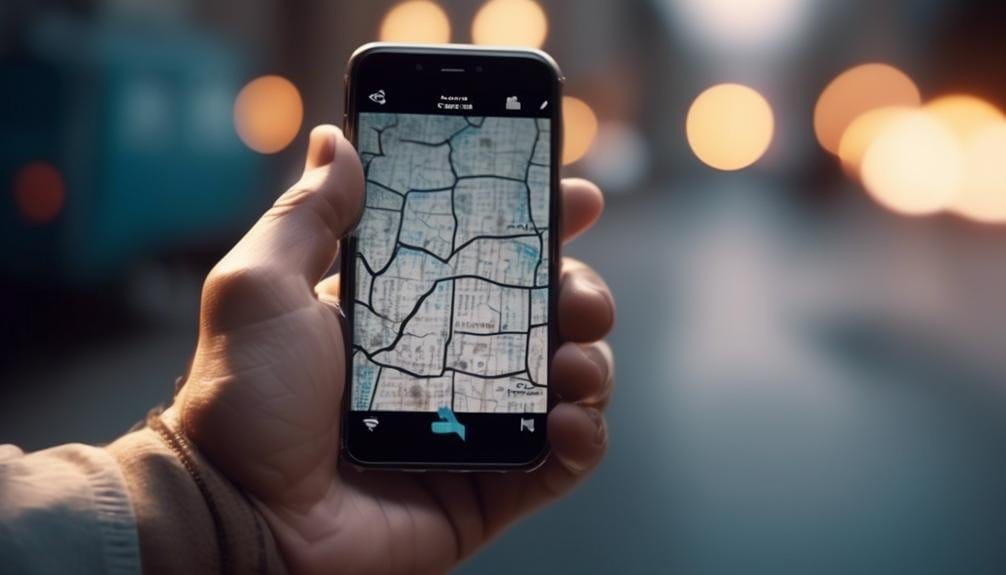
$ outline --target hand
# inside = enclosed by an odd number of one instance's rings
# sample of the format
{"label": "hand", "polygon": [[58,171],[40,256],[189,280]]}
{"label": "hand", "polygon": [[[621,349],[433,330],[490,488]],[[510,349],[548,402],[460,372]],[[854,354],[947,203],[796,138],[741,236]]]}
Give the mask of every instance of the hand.
{"label": "hand", "polygon": [[[362,472],[338,462],[341,405],[346,361],[338,300],[338,275],[322,279],[335,260],[339,240],[360,217],[364,195],[363,172],[353,147],[334,126],[321,126],[312,131],[304,174],[210,272],[203,290],[198,344],[189,378],[168,413],[215,466],[258,501],[291,571],[382,574],[442,572],[448,570],[518,518],[569,491],[599,463],[606,447],[606,427],[601,413],[611,393],[613,365],[610,348],[601,340],[615,320],[612,296],[601,279],[586,265],[568,258],[563,260],[557,318],[563,342],[554,358],[550,384],[562,401],[549,413],[548,430],[552,453],[545,464],[532,473],[484,474]],[[562,228],[566,242],[591,226],[601,213],[604,202],[598,188],[585,181],[568,179],[562,182]]]}

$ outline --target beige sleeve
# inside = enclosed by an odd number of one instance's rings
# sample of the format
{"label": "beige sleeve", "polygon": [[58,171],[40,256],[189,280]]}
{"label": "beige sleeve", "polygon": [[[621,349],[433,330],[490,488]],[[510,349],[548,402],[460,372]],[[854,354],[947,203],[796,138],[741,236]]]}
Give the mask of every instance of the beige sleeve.
{"label": "beige sleeve", "polygon": [[164,436],[171,430],[158,421],[147,420],[157,426],[157,431],[149,427],[127,434],[106,448],[119,463],[137,521],[144,573],[286,573],[270,529],[250,500],[237,488],[218,472],[179,434]]}
{"label": "beige sleeve", "polygon": [[65,573],[131,575],[140,573],[141,559],[134,515],[124,485],[124,479],[114,459],[103,449],[83,444],[67,444],[28,454],[11,445],[0,445],[0,572],[30,575]]}

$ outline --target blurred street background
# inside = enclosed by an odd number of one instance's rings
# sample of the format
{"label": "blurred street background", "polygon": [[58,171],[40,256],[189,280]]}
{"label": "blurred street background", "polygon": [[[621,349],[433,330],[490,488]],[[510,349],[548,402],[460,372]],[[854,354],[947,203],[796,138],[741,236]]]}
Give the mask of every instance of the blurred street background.
{"label": "blurred street background", "polygon": [[342,122],[344,64],[355,47],[371,40],[483,43],[542,47],[556,58],[567,77],[565,174],[593,178],[607,193],[607,210],[597,227],[565,250],[596,267],[612,286],[619,308],[614,334],[618,390],[610,411],[611,447],[601,469],[570,498],[519,525],[461,569],[461,573],[920,574],[1006,573],[1006,196],[1006,4],[1000,0],[437,0],[390,1],[166,0],[5,0],[0,6],[0,330],[0,441],[33,450],[64,442],[107,442],[125,431],[153,405],[167,400],[193,349],[201,278],[275,197],[298,178],[311,125]]}

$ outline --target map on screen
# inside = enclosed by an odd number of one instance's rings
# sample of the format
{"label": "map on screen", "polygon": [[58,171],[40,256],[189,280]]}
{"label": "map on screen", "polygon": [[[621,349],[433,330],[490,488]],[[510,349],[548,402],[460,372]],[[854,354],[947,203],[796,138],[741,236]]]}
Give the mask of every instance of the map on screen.
{"label": "map on screen", "polygon": [[546,118],[441,116],[435,115],[365,113],[359,116],[357,141],[366,176],[366,206],[356,236],[355,271],[351,407],[358,411],[436,411],[444,405],[456,412],[505,413],[542,413],[547,411],[549,275],[550,122]]}

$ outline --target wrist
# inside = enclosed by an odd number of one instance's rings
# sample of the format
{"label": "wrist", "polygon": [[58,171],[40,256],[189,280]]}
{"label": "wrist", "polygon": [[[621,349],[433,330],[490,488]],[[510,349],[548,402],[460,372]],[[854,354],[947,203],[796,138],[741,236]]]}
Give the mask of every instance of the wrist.
{"label": "wrist", "polygon": [[177,421],[169,409],[167,423],[152,414],[147,427],[122,437],[107,448],[120,464],[137,521],[144,571],[149,573],[202,572],[275,573],[284,569],[268,526],[245,495],[212,467],[172,424]]}

